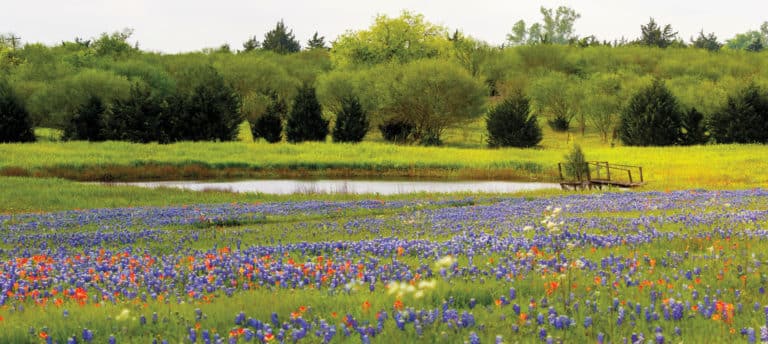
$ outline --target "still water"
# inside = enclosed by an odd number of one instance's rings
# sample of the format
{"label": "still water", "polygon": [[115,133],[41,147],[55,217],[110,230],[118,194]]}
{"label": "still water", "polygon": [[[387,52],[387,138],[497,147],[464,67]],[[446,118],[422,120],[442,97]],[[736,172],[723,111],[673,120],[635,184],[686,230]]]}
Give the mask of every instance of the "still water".
{"label": "still water", "polygon": [[223,182],[179,181],[115,183],[113,184],[130,185],[153,188],[163,187],[184,189],[197,191],[216,190],[244,193],[284,194],[309,194],[313,193],[326,194],[373,194],[388,195],[424,192],[435,193],[469,192],[502,193],[547,189],[558,189],[560,184],[552,183],[541,183],[494,181],[396,181],[344,180],[244,180],[246,181]]}

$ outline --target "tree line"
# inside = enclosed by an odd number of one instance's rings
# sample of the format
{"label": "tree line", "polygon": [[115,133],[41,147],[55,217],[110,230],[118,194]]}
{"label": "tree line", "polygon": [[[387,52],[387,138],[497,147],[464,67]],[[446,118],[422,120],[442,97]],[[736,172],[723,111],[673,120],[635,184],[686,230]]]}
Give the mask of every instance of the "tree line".
{"label": "tree line", "polygon": [[[762,51],[768,35],[768,23],[722,43],[712,34],[701,33],[686,44],[670,25],[657,24],[653,19],[640,27],[638,39],[602,42],[593,36],[578,37],[572,27],[580,15],[570,8],[542,9],[542,23],[515,22],[504,46],[497,47],[428,21],[421,15],[404,11],[399,17],[378,16],[369,28],[345,33],[329,44],[317,32],[302,46],[282,20],[260,40],[255,36],[248,38],[237,52],[226,45],[197,52],[170,55],[141,51],[137,44],[130,44],[131,30],[109,33],[87,40],[79,38],[53,46],[23,44],[16,35],[0,35],[0,133],[30,133],[15,126],[62,128],[66,139],[152,141],[167,143],[183,140],[233,140],[239,124],[247,120],[255,137],[270,142],[332,139],[338,142],[359,142],[373,127],[388,141],[440,146],[444,131],[486,118],[490,146],[534,146],[540,139],[539,121],[557,131],[575,130],[584,134],[588,128],[599,132],[603,140],[633,145],[695,144],[709,142],[767,142],[766,138],[734,128],[734,124],[767,119],[765,105],[768,60]],[[22,134],[17,138],[2,137],[3,142],[34,139],[34,135]],[[659,118],[666,118],[658,128],[670,128],[670,134],[651,129]]]}

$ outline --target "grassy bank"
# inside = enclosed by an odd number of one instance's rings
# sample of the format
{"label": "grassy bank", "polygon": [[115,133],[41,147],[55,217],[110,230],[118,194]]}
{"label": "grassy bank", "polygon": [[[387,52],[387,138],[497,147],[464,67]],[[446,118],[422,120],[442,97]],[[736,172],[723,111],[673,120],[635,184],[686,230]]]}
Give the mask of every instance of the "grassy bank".
{"label": "grassy bank", "polygon": [[[60,177],[79,180],[219,179],[251,177],[388,177],[528,180],[551,181],[556,179],[558,162],[569,149],[566,144],[536,149],[503,149],[401,146],[374,142],[365,142],[357,145],[324,143],[278,144],[231,142],[226,143],[188,142],[166,145],[117,142],[96,143],[78,142],[41,142],[33,144],[0,144],[0,174],[8,176]],[[684,147],[612,147],[600,144],[588,144],[583,146],[588,159],[643,166],[645,179],[653,189],[710,188],[748,188],[768,185],[768,159],[768,145],[719,145]]]}

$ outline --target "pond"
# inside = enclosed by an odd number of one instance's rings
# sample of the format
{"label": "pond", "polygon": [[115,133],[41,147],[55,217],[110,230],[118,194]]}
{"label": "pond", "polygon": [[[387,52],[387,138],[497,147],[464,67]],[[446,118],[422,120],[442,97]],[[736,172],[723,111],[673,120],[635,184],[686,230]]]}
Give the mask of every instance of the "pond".
{"label": "pond", "polygon": [[470,192],[487,193],[508,193],[512,192],[560,188],[559,184],[552,183],[519,182],[497,181],[442,181],[358,180],[291,180],[279,179],[277,180],[250,180],[226,182],[186,181],[111,183],[115,185],[129,185],[152,188],[166,187],[200,191],[216,190],[241,193],[288,194],[374,194],[387,195],[425,192],[432,193]]}

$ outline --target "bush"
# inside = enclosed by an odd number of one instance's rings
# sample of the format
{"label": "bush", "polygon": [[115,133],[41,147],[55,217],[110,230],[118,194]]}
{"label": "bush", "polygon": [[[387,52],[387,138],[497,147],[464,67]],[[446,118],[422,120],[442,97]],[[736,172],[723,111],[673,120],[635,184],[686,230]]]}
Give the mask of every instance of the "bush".
{"label": "bush", "polygon": [[711,135],[717,143],[768,143],[768,95],[754,84],[751,84],[736,94],[728,97],[726,104],[718,111],[714,113],[708,124]]}
{"label": "bush", "polygon": [[681,138],[681,116],[677,100],[666,87],[663,82],[657,79],[650,85],[633,96],[628,106],[622,113],[619,135],[623,143],[630,146],[663,146],[677,144]]}
{"label": "bush", "polygon": [[282,123],[282,117],[287,113],[287,106],[283,100],[278,98],[277,92],[272,92],[270,96],[271,100],[264,114],[251,124],[251,129],[254,139],[261,137],[270,143],[276,143],[282,140],[282,132],[283,128]]}
{"label": "bush", "polygon": [[127,100],[117,100],[112,107],[111,111],[107,117],[104,129],[102,133],[102,137],[107,140],[124,140],[133,142],[146,143],[153,141],[163,141],[163,142],[174,141],[169,137],[162,140],[158,140],[158,136],[170,136],[162,133],[158,129],[166,126],[160,124],[159,120],[163,118],[165,113],[169,113],[168,104],[158,97],[153,95],[149,89],[137,83],[131,87],[130,96]]}
{"label": "bush", "polygon": [[570,123],[569,119],[562,116],[556,115],[554,118],[547,120],[547,123],[550,128],[555,131],[559,132],[563,132],[567,131],[570,127]]}
{"label": "bush", "polygon": [[690,145],[705,144],[708,140],[706,129],[703,122],[704,116],[696,108],[692,108],[684,114],[682,120],[682,126],[683,130],[681,134],[681,139],[680,143],[683,145]]}
{"label": "bush", "polygon": [[369,129],[369,121],[366,113],[363,109],[357,97],[356,96],[346,97],[341,101],[341,110],[338,112],[332,136],[333,142],[361,142]]}
{"label": "bush", "polygon": [[564,172],[565,176],[575,181],[583,181],[587,179],[589,171],[586,159],[584,154],[579,145],[574,145],[570,153],[565,156]]}
{"label": "bush", "polygon": [[410,124],[404,121],[392,119],[378,126],[383,138],[387,141],[397,143],[405,143],[410,135],[414,127]]}
{"label": "bush", "polygon": [[518,91],[513,94],[491,110],[486,119],[486,124],[489,135],[488,144],[492,147],[532,147],[538,144],[542,138],[542,133],[536,116],[530,114],[530,103],[528,98]]}
{"label": "bush", "polygon": [[104,114],[106,110],[100,98],[96,96],[91,96],[86,103],[79,107],[72,116],[69,124],[65,129],[63,135],[63,139],[70,140],[103,141]]}
{"label": "bush", "polygon": [[9,83],[0,79],[0,143],[17,142],[32,142],[36,140],[31,124],[30,117],[12,89]]}
{"label": "bush", "polygon": [[223,77],[212,67],[208,66],[200,72],[201,78],[186,101],[183,121],[187,126],[183,136],[184,140],[205,141],[234,141],[237,137],[238,129],[244,119],[240,111],[240,99],[233,89],[225,82]]}
{"label": "bush", "polygon": [[322,118],[322,109],[317,99],[315,89],[306,84],[299,89],[296,96],[289,116],[286,125],[286,137],[288,142],[295,143],[306,141],[324,141],[328,133],[328,127],[329,121]]}

